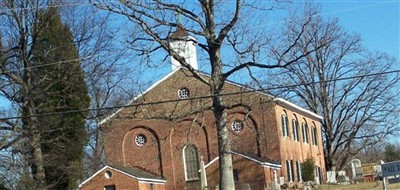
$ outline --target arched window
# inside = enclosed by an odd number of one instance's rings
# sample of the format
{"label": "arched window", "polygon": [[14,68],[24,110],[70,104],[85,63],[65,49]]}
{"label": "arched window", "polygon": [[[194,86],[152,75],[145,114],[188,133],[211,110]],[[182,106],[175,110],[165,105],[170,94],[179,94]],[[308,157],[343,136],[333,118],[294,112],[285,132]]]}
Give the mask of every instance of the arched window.
{"label": "arched window", "polygon": [[282,113],[281,117],[282,129],[282,134],[284,137],[288,136],[288,119],[286,113]]}
{"label": "arched window", "polygon": [[308,127],[308,126],[305,120],[304,120],[302,124],[302,131],[303,141],[304,143],[308,143],[309,142]]}
{"label": "arched window", "polygon": [[300,161],[296,161],[296,165],[297,175],[298,182],[301,182],[302,180],[302,175],[301,166],[301,162]]}
{"label": "arched window", "polygon": [[288,182],[292,182],[294,181],[293,170],[293,161],[291,160],[286,160],[286,166],[287,172]]}
{"label": "arched window", "polygon": [[313,126],[311,130],[313,131],[311,131],[312,135],[312,141],[313,145],[317,145],[316,146],[318,145],[317,136],[317,129],[315,125],[315,123],[313,123]]}
{"label": "arched window", "polygon": [[318,183],[316,184],[322,184],[322,172],[321,167],[317,166],[316,167],[316,172],[315,170],[316,174],[316,177],[315,175],[316,179],[315,181]]}
{"label": "arched window", "polygon": [[298,127],[299,125],[296,117],[295,114],[292,120],[292,124],[293,138],[294,141],[299,141]]}
{"label": "arched window", "polygon": [[199,164],[197,148],[193,145],[188,145],[184,147],[183,152],[184,171],[185,173],[185,180],[188,181],[198,180],[199,178],[199,174],[198,172],[199,168]]}

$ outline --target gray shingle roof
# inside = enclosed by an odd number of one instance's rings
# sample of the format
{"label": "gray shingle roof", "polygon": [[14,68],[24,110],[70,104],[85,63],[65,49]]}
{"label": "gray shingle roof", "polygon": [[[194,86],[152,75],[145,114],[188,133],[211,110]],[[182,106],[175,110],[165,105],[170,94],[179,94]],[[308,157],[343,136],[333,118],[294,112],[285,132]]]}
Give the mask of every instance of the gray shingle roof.
{"label": "gray shingle roof", "polygon": [[137,167],[128,167],[120,166],[110,165],[111,168],[115,168],[115,169],[119,170],[136,177],[139,178],[155,179],[160,180],[166,180],[160,176],[157,175],[144,170]]}

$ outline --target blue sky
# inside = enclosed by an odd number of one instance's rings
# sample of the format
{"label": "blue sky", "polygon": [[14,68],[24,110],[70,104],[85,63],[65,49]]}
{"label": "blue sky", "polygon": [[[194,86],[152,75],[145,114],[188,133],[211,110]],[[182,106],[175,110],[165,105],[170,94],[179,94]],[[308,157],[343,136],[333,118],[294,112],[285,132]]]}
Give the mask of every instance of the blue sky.
{"label": "blue sky", "polygon": [[[385,52],[399,60],[400,60],[400,0],[322,0],[312,1],[321,5],[321,12],[323,17],[334,17],[339,19],[339,23],[346,31],[353,32],[360,34],[364,44],[369,50]],[[10,105],[0,98],[0,107],[7,107]]]}
{"label": "blue sky", "polygon": [[369,50],[385,52],[399,60],[400,60],[400,0],[380,0],[382,1],[374,0],[362,0],[358,1],[354,0],[328,0],[324,1],[313,1],[321,4],[323,17],[337,17],[341,26],[350,32],[354,32],[360,34],[364,44]]}
{"label": "blue sky", "polygon": [[[368,1],[364,0],[358,1],[346,0],[342,1],[332,0],[334,1],[329,0],[325,1],[320,1],[323,16],[330,17],[335,17],[339,19],[339,23],[348,31],[360,34],[363,41],[363,45],[370,50],[384,52],[397,59],[398,63],[400,62],[400,0],[396,0]],[[390,139],[391,142],[400,143],[400,139],[396,137]],[[400,69],[400,64],[398,64],[395,69]]]}

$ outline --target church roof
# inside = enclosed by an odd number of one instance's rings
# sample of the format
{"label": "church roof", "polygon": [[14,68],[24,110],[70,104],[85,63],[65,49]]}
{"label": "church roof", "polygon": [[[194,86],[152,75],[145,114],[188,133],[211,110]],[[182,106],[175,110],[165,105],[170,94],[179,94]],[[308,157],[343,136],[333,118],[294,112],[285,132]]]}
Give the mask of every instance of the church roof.
{"label": "church roof", "polygon": [[101,169],[80,184],[79,187],[81,187],[88,182],[101,173],[106,170],[111,170],[122,173],[123,174],[127,176],[135,179],[141,182],[163,183],[167,182],[166,181],[165,179],[161,177],[136,167],[132,167],[116,166],[106,165]]}
{"label": "church roof", "polygon": [[[255,162],[259,164],[263,167],[266,167],[278,169],[281,168],[281,163],[278,161],[277,161],[270,159],[257,156],[257,155],[245,153],[241,153],[234,151],[232,151],[232,154],[237,155],[239,156]],[[205,165],[205,169],[206,168],[216,162],[219,158],[219,156],[218,156]]]}
{"label": "church roof", "polygon": [[274,100],[277,104],[282,106],[293,110],[303,114],[309,117],[314,118],[318,120],[322,120],[323,118],[323,117],[315,113],[301,107],[293,103],[281,98],[275,98]]}
{"label": "church roof", "polygon": [[[314,118],[321,120],[323,119],[322,116],[303,108],[287,100],[281,98],[275,97],[271,95],[261,91],[259,91],[235,82],[227,80],[226,82],[227,84],[234,85],[240,88],[243,88],[249,91],[253,91],[254,93],[258,93],[269,97],[274,100],[275,103],[281,106],[289,108],[299,112],[300,113],[308,116]],[[137,96],[132,99],[127,105],[131,105],[134,102],[139,99],[144,95],[155,88],[157,86],[164,81],[168,80],[169,78],[179,71],[184,70],[186,70],[184,68],[180,68],[174,70],[156,82],[144,91]],[[126,107],[123,107],[118,110],[109,116],[99,122],[98,125],[101,125],[105,123],[115,116],[122,110]],[[210,77],[210,74],[204,72],[198,71],[197,70],[198,74],[208,77]]]}
{"label": "church roof", "polygon": [[254,154],[247,153],[235,151],[231,151],[235,154],[243,157],[257,162],[261,164],[265,164],[267,163],[276,165],[280,165],[281,164],[280,161],[273,160],[268,158],[262,157],[260,157]]}
{"label": "church roof", "polygon": [[169,36],[168,39],[171,40],[185,40],[190,36],[188,32],[180,25],[178,25],[176,31]]}
{"label": "church roof", "polygon": [[159,180],[166,180],[161,177],[154,174],[141,169],[136,167],[131,167],[117,166],[113,165],[109,167],[111,167],[124,172],[133,176],[134,176],[139,179]]}

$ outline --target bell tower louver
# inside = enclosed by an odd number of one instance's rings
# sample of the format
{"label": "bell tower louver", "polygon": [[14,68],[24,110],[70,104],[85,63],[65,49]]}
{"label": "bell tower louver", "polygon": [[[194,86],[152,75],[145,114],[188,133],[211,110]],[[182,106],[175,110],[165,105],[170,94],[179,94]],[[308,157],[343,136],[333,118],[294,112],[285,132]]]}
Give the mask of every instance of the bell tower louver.
{"label": "bell tower louver", "polygon": [[[169,36],[168,40],[172,49],[185,59],[186,62],[190,65],[196,70],[198,70],[197,59],[196,50],[196,46],[197,42],[195,38],[189,35],[189,33],[180,25],[178,25],[177,29],[174,33]],[[176,59],[171,56],[172,71],[173,70],[183,67],[182,66]]]}

